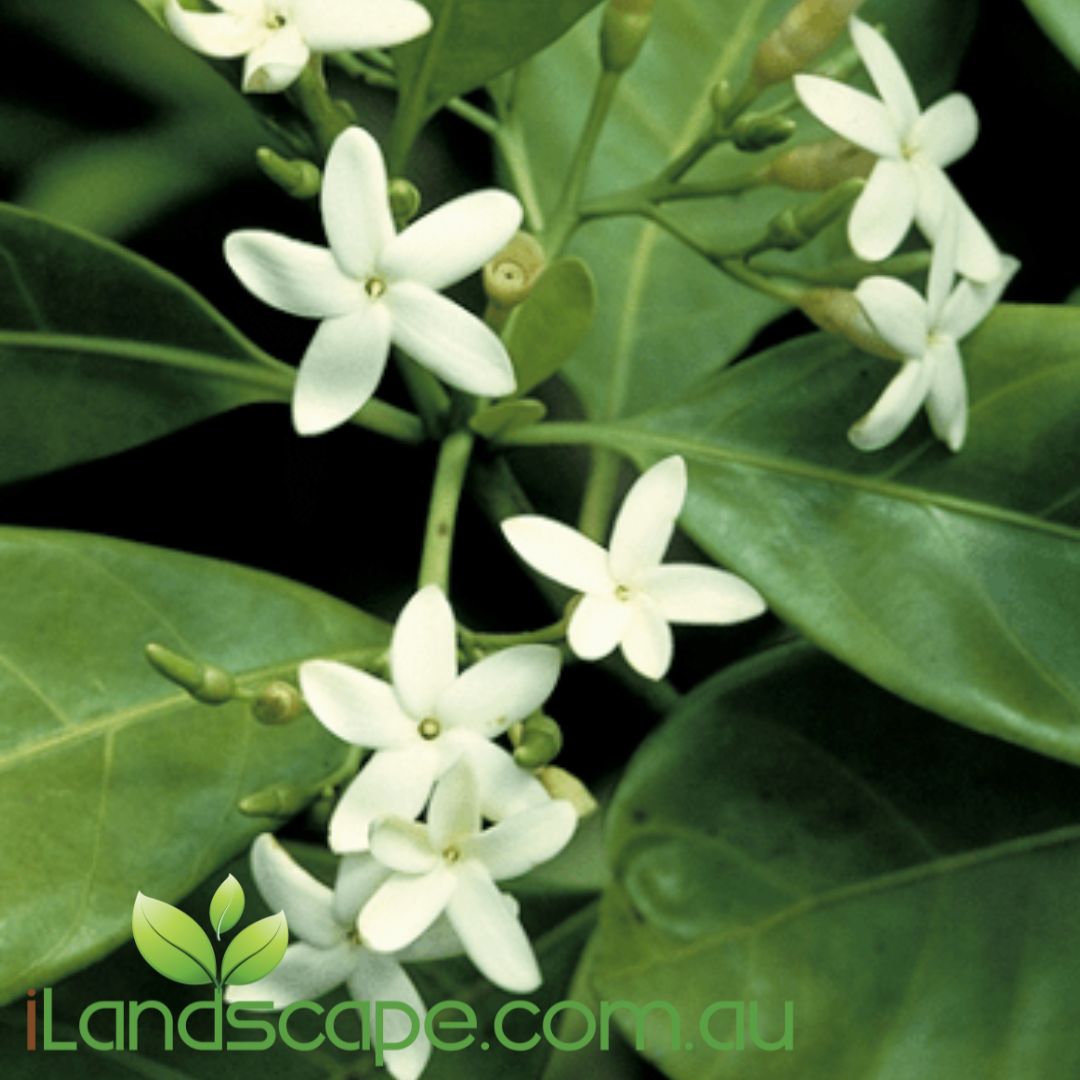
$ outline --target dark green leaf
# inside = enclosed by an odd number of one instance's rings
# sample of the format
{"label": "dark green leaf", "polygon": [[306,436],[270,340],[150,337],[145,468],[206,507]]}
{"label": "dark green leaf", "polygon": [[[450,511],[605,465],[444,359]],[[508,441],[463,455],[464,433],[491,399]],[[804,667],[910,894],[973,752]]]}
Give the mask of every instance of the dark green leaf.
{"label": "dark green leaf", "polygon": [[154,265],[110,243],[8,206],[0,208],[0,397],[5,402],[0,418],[0,482],[33,475],[129,448],[248,402],[288,399],[291,370],[268,359],[185,284]]}
{"label": "dark green leaf", "polygon": [[623,450],[644,466],[675,452],[687,458],[692,488],[682,523],[707,552],[757,585],[775,611],[829,651],[899,695],[973,728],[1073,762],[1080,762],[1080,639],[1074,631],[1080,582],[1080,312],[1073,308],[1002,307],[963,345],[972,399],[969,442],[954,456],[932,437],[921,417],[891,449],[864,455],[848,446],[844,430],[875,400],[894,371],[889,362],[865,357],[824,334],[794,341],[698,385],[680,402],[603,430],[599,441]]}
{"label": "dark green leaf", "polygon": [[209,906],[209,915],[211,924],[219,940],[222,934],[232,929],[242,916],[245,905],[244,890],[234,875],[229,874],[214,893]]}
{"label": "dark green leaf", "polygon": [[[654,1012],[646,1026],[647,1053],[671,1078],[701,1080],[740,1076],[835,1080],[898,1077],[949,1080],[962,1076],[1071,1076],[1080,1071],[1080,1050],[1071,1032],[1073,985],[1080,952],[1073,899],[1080,884],[1080,806],[1075,770],[937,722],[800,644],[746,663],[703,687],[641,748],[614,800],[607,837],[616,883],[604,900],[592,984],[602,1000],[670,1001],[681,1019],[679,1050],[670,1048],[669,1020]],[[743,1052],[706,1050],[697,1027],[703,1008],[716,1001],[758,1002],[762,1038],[781,1036],[785,1002],[794,1002],[794,1051],[762,1051],[748,1038]],[[731,1012],[713,1021],[714,1038],[733,1039]],[[625,1034],[633,1034],[629,1014],[619,1014]]]}
{"label": "dark green leaf", "polygon": [[170,905],[138,892],[132,912],[132,932],[135,943],[146,962],[158,972],[173,981],[187,985],[201,985],[215,982],[217,967],[213,947],[206,933],[189,915]]}
{"label": "dark green leaf", "polygon": [[1068,58],[1075,67],[1080,68],[1080,7],[1072,0],[1024,0],[1028,8],[1047,34]]}
{"label": "dark green leaf", "polygon": [[288,943],[288,929],[283,911],[255,922],[238,933],[229,945],[222,960],[222,985],[245,985],[255,982],[271,973],[283,959]]}
{"label": "dark green leaf", "polygon": [[385,626],[350,607],[293,583],[235,566],[101,538],[24,530],[0,531],[0,694],[5,702],[0,744],[0,865],[16,870],[5,876],[0,1001],[84,965],[118,944],[128,933],[133,899],[139,890],[169,900],[183,895],[272,821],[240,815],[235,805],[245,794],[276,782],[313,786],[341,760],[341,744],[310,717],[272,729],[255,723],[243,701],[212,707],[198,704],[153,672],[142,655],[147,641],[160,641],[185,654],[212,658],[250,688],[292,673],[299,661],[315,656],[351,658],[386,644]]}

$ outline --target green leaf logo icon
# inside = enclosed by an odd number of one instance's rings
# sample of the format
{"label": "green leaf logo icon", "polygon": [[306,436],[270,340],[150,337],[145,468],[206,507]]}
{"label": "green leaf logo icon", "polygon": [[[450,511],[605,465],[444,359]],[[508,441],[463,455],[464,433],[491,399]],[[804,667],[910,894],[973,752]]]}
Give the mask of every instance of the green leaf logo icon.
{"label": "green leaf logo icon", "polygon": [[239,985],[252,983],[269,974],[282,961],[288,942],[288,931],[287,924],[283,911],[275,915],[264,918],[245,928],[235,937],[226,950],[222,964],[222,985],[230,984]]}
{"label": "green leaf logo icon", "polygon": [[244,893],[239,881],[230,873],[216,891],[210,903],[209,912],[210,919],[218,939],[236,925],[242,915],[245,905]]}
{"label": "green leaf logo icon", "polygon": [[171,980],[188,985],[199,985],[216,982],[216,957],[209,937],[190,916],[168,904],[145,895],[139,892],[133,908],[132,929],[135,942],[144,959],[158,972]]}

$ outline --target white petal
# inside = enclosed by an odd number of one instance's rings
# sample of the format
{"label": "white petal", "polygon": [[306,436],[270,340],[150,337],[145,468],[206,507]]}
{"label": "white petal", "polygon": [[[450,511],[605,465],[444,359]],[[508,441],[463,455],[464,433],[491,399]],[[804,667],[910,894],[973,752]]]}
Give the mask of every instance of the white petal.
{"label": "white petal", "polygon": [[373,274],[379,254],[394,236],[394,227],[388,200],[386,169],[381,151],[376,141],[364,130],[356,126],[346,129],[335,141],[328,156],[321,189],[321,205],[324,227],[334,256],[347,274],[359,279]]}
{"label": "white petal", "polygon": [[629,604],[612,596],[586,595],[575,608],[568,627],[567,638],[569,646],[575,655],[584,660],[598,660],[608,655],[621,641],[631,618],[632,610]]}
{"label": "white petal", "polygon": [[929,326],[935,331],[939,329],[944,307],[952,288],[956,272],[956,259],[959,235],[959,221],[954,208],[950,206],[946,210],[943,224],[933,248],[927,286],[927,310]]}
{"label": "white petal", "polygon": [[936,241],[944,224],[947,209],[955,209],[959,220],[959,232],[956,262],[957,270],[965,276],[980,282],[992,282],[1002,273],[1001,253],[946,174],[940,169],[928,162],[918,164],[919,198],[916,210],[916,219],[920,228],[929,240]]}
{"label": "white petal", "polygon": [[323,948],[333,946],[345,940],[345,930],[334,917],[331,890],[300,867],[272,834],[264,833],[257,837],[251,848],[250,861],[253,876],[260,893],[272,911],[284,910],[290,933],[308,943]]}
{"label": "white petal", "polygon": [[370,829],[371,854],[382,864],[394,871],[409,874],[425,874],[439,864],[440,855],[431,844],[427,826],[415,821],[394,817],[379,818]]}
{"label": "white petal", "polygon": [[727,625],[757,617],[766,610],[765,600],[751,585],[736,575],[713,567],[685,564],[671,564],[655,568],[641,584],[665,620],[678,623]]}
{"label": "white petal", "polygon": [[410,944],[429,928],[445,909],[457,885],[457,873],[451,871],[443,861],[431,872],[421,875],[394,874],[376,893],[361,911],[358,921],[358,931],[363,943],[380,952],[397,952]]}
{"label": "white petal", "polygon": [[265,11],[265,0],[213,0],[216,6],[222,10],[234,15],[239,15],[261,19]]}
{"label": "white petal", "polygon": [[504,536],[520,557],[541,574],[577,591],[602,593],[611,591],[614,585],[609,572],[607,551],[597,543],[576,530],[550,518],[537,515],[522,515],[504,520],[501,525]]}
{"label": "white petal", "polygon": [[395,344],[449,385],[473,394],[498,397],[514,392],[516,382],[510,358],[500,338],[479,319],[463,308],[424,285],[412,282],[398,282],[389,286],[385,297],[393,318],[392,336]]}
{"label": "white petal", "polygon": [[344,423],[371,398],[384,372],[390,344],[390,318],[384,306],[368,301],[358,310],[340,317],[325,320],[320,324],[301,361],[294,386],[292,414],[295,429],[302,435],[321,434]]}
{"label": "white petal", "polygon": [[339,738],[354,745],[368,748],[385,749],[411,745],[418,737],[416,724],[402,712],[391,687],[385,682],[357,669],[335,661],[316,660],[304,662],[299,669],[299,682],[304,697],[312,712],[327,729]]}
{"label": "white petal", "polygon": [[435,787],[428,814],[428,825],[431,843],[437,850],[441,851],[478,831],[480,827],[480,814],[478,780],[467,760],[459,760],[439,781]]}
{"label": "white petal", "polygon": [[682,509],[687,491],[687,475],[685,461],[679,455],[673,455],[657,463],[641,474],[628,491],[614,523],[610,545],[610,570],[615,582],[628,585],[642,572],[659,564],[670,542],[676,520]]}
{"label": "white petal", "polygon": [[550,800],[546,803],[514,815],[487,829],[469,840],[463,853],[468,858],[475,858],[482,862],[493,880],[517,877],[552,858],[564,848],[574,833],[577,822],[577,815],[571,804],[564,800]]}
{"label": "white petal", "polygon": [[894,119],[882,103],[869,95],[832,79],[808,74],[798,74],[793,77],[795,89],[804,106],[822,123],[851,142],[879,156],[896,159],[901,156],[901,138]]}
{"label": "white petal", "polygon": [[248,54],[245,61],[242,88],[246,93],[275,93],[285,90],[299,77],[310,56],[310,51],[296,25],[289,24],[268,34],[264,41]]}
{"label": "white petal", "polygon": [[518,765],[510,753],[501,746],[466,732],[454,733],[461,740],[462,754],[476,778],[481,813],[486,818],[496,821],[550,801],[547,791],[531,771]]}
{"label": "white petal", "polygon": [[457,676],[456,625],[451,607],[443,591],[436,585],[428,585],[416,593],[403,608],[393,631],[390,654],[390,664],[395,691],[404,710],[417,721],[434,717],[438,701]]}
{"label": "white petal", "polygon": [[537,989],[541,982],[541,975],[529,940],[517,918],[510,915],[499,891],[482,865],[473,859],[462,864],[457,875],[457,888],[447,908],[448,915],[462,942],[467,954],[483,975],[505,991],[527,994]]}
{"label": "white petal", "polygon": [[438,757],[428,744],[420,741],[407,748],[378,751],[370,758],[342,795],[330,819],[328,837],[330,849],[337,853],[367,851],[369,844],[369,830],[373,820],[388,815],[414,819],[424,809],[434,782]]}
{"label": "white petal", "polygon": [[431,28],[432,21],[427,9],[412,0],[294,0],[294,17],[301,32],[312,49],[321,53],[393,46],[420,36]]}
{"label": "white petal", "polygon": [[908,425],[924,401],[928,390],[930,374],[928,366],[920,358],[906,362],[870,411],[852,426],[849,432],[849,439],[856,448],[866,451],[877,450],[893,442]]}
{"label": "white petal", "polygon": [[271,1001],[277,1010],[297,1001],[315,1000],[345,982],[354,969],[358,951],[343,940],[335,948],[323,949],[300,943],[290,944],[278,966],[267,976],[253,983],[242,985],[230,985],[225,989],[224,999],[226,1003]]}
{"label": "white petal", "polygon": [[[351,1000],[373,1002],[400,1002],[410,1008],[416,1017],[417,1029],[409,1013],[388,1007],[382,1014],[382,1034],[387,1072],[397,1080],[418,1080],[430,1057],[431,1045],[423,1029],[426,1008],[414,984],[396,959],[361,948],[358,952],[355,968],[347,983]],[[401,1044],[401,1049],[392,1049],[393,1044]]]}
{"label": "white petal", "polygon": [[224,252],[227,263],[245,287],[264,303],[293,315],[315,318],[340,316],[355,310],[360,304],[362,295],[359,284],[344,275],[328,249],[288,238],[272,232],[257,230],[242,230],[229,234],[225,241]]}
{"label": "white petal", "polygon": [[968,400],[966,381],[959,349],[954,341],[944,340],[933,345],[928,360],[931,366],[932,376],[926,406],[932,429],[937,436],[954,452],[960,451],[965,439],[967,428]]}
{"label": "white petal", "polygon": [[876,88],[901,132],[909,132],[920,115],[919,105],[910,81],[900,61],[892,47],[880,33],[868,24],[853,16],[850,20],[850,32],[856,48]]}
{"label": "white petal", "polygon": [[929,330],[929,312],[926,300],[908,284],[895,278],[877,276],[863,279],[855,290],[856,298],[873,328],[889,345],[903,356],[911,358],[920,357],[924,354]]}
{"label": "white petal", "polygon": [[670,666],[673,652],[673,642],[670,626],[650,600],[643,596],[632,605],[633,611],[621,644],[622,653],[629,665],[644,677],[655,680],[662,679]]}
{"label": "white petal", "polygon": [[996,280],[985,284],[962,280],[945,303],[940,322],[942,331],[958,340],[962,340],[982,321],[998,301],[1020,266],[1020,261],[1010,256],[1002,256],[1003,272]]}
{"label": "white petal", "polygon": [[944,168],[963,157],[975,143],[978,132],[978,117],[970,98],[966,94],[952,93],[941,99],[923,113],[914,126],[912,133],[912,141],[919,151],[937,166]]}
{"label": "white petal", "polygon": [[460,956],[463,952],[461,941],[444,913],[419,937],[411,944],[395,954],[396,958],[404,963],[437,960]]}
{"label": "white petal", "polygon": [[334,916],[345,926],[353,927],[360,909],[389,876],[389,871],[369,854],[345,855],[339,862],[333,897]]}
{"label": "white petal", "polygon": [[913,223],[917,198],[917,185],[913,171],[907,162],[881,158],[874,166],[867,184],[855,203],[848,224],[849,241],[853,250],[861,258],[868,261],[879,261],[894,253]]}
{"label": "white petal", "polygon": [[561,665],[559,649],[543,645],[521,645],[508,648],[486,657],[459,676],[440,698],[436,710],[437,717],[445,726],[466,728],[488,738],[493,738],[505,731],[511,724],[524,719],[539,708],[550,695],[557,682]]}
{"label": "white petal", "polygon": [[263,38],[265,31],[256,20],[238,14],[222,13],[199,13],[186,10],[175,0],[169,0],[164,11],[170,30],[181,42],[204,55],[221,58],[231,58],[245,54],[255,47]]}
{"label": "white petal", "polygon": [[380,260],[380,268],[392,281],[415,282],[440,291],[479,269],[507,244],[522,223],[522,207],[515,197],[505,192],[489,189],[459,197],[433,211],[409,226],[388,245]]}

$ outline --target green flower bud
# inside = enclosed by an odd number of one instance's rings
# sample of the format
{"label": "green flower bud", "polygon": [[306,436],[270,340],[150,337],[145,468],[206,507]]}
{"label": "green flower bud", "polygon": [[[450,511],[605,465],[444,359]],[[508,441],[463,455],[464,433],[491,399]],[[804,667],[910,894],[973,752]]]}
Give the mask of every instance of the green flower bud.
{"label": "green flower bud", "polygon": [[786,116],[747,113],[737,119],[731,129],[732,141],[736,148],[745,152],[759,152],[785,141],[793,135],[796,129],[795,121]]}
{"label": "green flower bud", "polygon": [[563,745],[563,736],[560,728],[556,721],[542,713],[537,713],[525,720],[522,726],[522,731],[513,751],[514,760],[524,768],[535,768],[546,765],[557,757]]}
{"label": "green flower bud", "polygon": [[232,700],[238,695],[235,681],[229,673],[218,667],[193,661],[157,643],[151,643],[146,646],[146,656],[150,663],[160,674],[182,688],[198,701],[209,704],[221,704]]}
{"label": "green flower bud", "polygon": [[783,211],[770,222],[768,229],[768,237],[772,246],[793,250],[804,245],[835,220],[846,213],[865,185],[865,181],[857,178],[843,182],[813,202],[797,207],[790,207]]}
{"label": "green flower bud", "polygon": [[598,802],[579,779],[567,771],[557,766],[547,765],[537,771],[536,776],[552,798],[565,800],[571,803],[580,819],[588,817],[598,809]]}
{"label": "green flower bud", "polygon": [[846,338],[862,351],[887,359],[900,362],[903,358],[880,338],[867,318],[852,291],[835,287],[809,289],[802,294],[799,300],[799,307],[815,324],[825,331]]}
{"label": "green flower bud", "polygon": [[265,686],[255,694],[251,702],[251,710],[254,717],[259,723],[272,726],[287,724],[303,713],[305,705],[303,698],[296,688],[282,680],[275,680]]}
{"label": "green flower bud", "polygon": [[483,281],[486,294],[493,305],[503,310],[515,307],[528,298],[546,265],[543,249],[534,237],[524,232],[518,232],[506,246],[485,265],[483,272]]}
{"label": "green flower bud", "polygon": [[289,160],[282,157],[270,148],[262,147],[256,151],[256,163],[263,173],[289,195],[299,199],[307,199],[317,196],[321,187],[321,172],[312,162],[301,159]]}
{"label": "green flower bud", "polygon": [[388,191],[392,215],[398,228],[402,228],[410,222],[420,210],[422,199],[419,191],[409,180],[402,178],[394,178],[389,182]]}
{"label": "green flower bud", "polygon": [[874,155],[840,138],[835,138],[824,141],[806,144],[791,149],[771,162],[764,172],[765,182],[801,191],[826,191],[849,179],[868,177],[877,159]]}
{"label": "green flower bud", "polygon": [[244,796],[237,805],[240,812],[248,816],[263,817],[289,817],[299,812],[311,800],[312,792],[296,784],[278,783]]}
{"label": "green flower bud", "polygon": [[603,16],[600,33],[600,51],[602,67],[608,72],[621,73],[628,69],[638,57],[650,29],[654,0],[609,0]]}
{"label": "green flower bud", "polygon": [[850,17],[861,6],[862,0],[799,0],[778,25],[759,46],[754,58],[753,79],[760,88],[785,80],[800,71],[824,52],[836,41],[846,28]]}

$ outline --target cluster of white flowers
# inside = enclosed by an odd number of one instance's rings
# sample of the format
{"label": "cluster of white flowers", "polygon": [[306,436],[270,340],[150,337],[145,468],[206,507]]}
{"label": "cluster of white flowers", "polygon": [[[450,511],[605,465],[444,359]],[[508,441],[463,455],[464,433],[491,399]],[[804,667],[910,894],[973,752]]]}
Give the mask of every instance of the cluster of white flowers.
{"label": "cluster of white flowers", "polygon": [[[958,343],[988,314],[1020,265],[1015,259],[1002,255],[943,170],[970,151],[977,135],[978,117],[968,96],[953,92],[923,112],[898,56],[880,33],[853,15],[849,28],[856,49],[881,100],[837,81],[808,73],[794,76],[795,89],[806,108],[826,126],[878,158],[866,186],[853,208],[848,227],[850,246],[860,258],[876,262],[891,256],[915,223],[934,248],[926,298],[901,281],[881,276],[866,278],[855,291],[860,305],[878,335],[903,358],[903,365],[873,408],[848,433],[853,444],[861,450],[875,450],[894,442],[925,402],[933,432],[955,452],[962,447],[967,431],[967,389]],[[964,279],[953,289],[958,271]]]}

